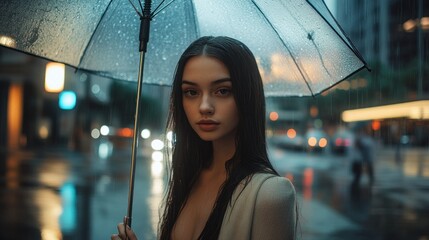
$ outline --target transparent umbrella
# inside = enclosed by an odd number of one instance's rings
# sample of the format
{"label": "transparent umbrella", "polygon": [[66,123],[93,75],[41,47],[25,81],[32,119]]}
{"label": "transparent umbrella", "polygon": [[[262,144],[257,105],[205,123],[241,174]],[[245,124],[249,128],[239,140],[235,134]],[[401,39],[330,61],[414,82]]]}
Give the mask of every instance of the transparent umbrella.
{"label": "transparent umbrella", "polygon": [[177,60],[181,53],[193,40],[204,35],[226,35],[237,39],[248,45],[257,59],[264,84],[266,96],[314,96],[331,87],[367,66],[363,59],[337,23],[322,0],[173,0],[166,2],[162,0],[146,0],[144,4],[130,0],[80,0],[36,1],[15,0],[0,2],[0,44],[4,46],[53,61],[61,62],[81,70],[114,79],[138,82],[138,88],[130,175],[130,189],[128,214],[131,218],[136,151],[138,140],[138,116],[142,82],[151,84],[170,85]]}

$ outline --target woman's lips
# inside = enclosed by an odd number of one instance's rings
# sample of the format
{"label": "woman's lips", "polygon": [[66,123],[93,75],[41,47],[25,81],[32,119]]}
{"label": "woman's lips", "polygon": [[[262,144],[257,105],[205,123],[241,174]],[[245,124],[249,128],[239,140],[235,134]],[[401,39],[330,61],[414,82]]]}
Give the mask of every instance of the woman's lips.
{"label": "woman's lips", "polygon": [[202,131],[207,131],[207,132],[216,130],[219,124],[218,122],[210,120],[202,120],[198,122],[197,123],[197,124]]}

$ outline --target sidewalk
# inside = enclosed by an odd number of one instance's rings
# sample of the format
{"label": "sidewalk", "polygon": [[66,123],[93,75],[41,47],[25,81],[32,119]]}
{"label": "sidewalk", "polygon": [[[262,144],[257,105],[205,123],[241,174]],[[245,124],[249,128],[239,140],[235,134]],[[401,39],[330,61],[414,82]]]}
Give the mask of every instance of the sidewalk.
{"label": "sidewalk", "polygon": [[383,186],[388,186],[402,184],[401,187],[414,187],[429,190],[429,148],[405,148],[401,149],[401,160],[397,161],[395,157],[396,153],[394,148],[384,148],[379,150],[376,154],[374,165],[376,176],[381,182]]}

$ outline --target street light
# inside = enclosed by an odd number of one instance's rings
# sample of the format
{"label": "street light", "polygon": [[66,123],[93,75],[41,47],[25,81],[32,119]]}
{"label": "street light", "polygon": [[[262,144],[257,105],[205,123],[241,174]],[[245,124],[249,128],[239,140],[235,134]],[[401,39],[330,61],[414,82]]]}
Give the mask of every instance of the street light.
{"label": "street light", "polygon": [[48,92],[56,93],[60,92],[64,89],[65,73],[65,65],[61,63],[51,62],[46,65],[45,80],[45,91]]}

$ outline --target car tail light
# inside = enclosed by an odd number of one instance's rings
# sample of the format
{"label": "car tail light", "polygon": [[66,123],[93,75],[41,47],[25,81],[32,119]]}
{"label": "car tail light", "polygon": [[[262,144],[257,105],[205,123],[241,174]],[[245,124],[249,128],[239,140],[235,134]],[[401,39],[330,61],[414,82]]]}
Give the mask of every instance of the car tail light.
{"label": "car tail light", "polygon": [[335,145],[338,146],[342,146],[343,142],[344,141],[340,138],[337,138],[335,141]]}

